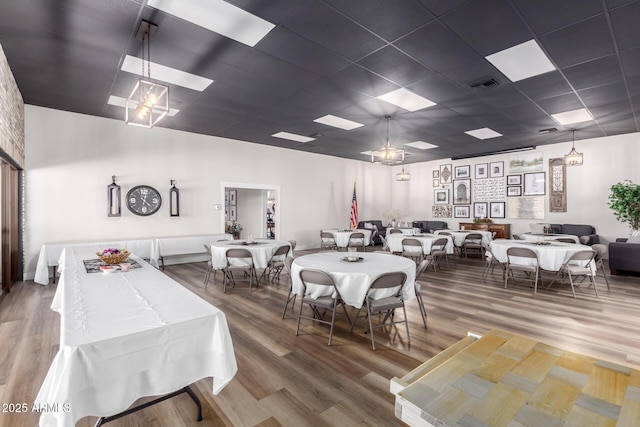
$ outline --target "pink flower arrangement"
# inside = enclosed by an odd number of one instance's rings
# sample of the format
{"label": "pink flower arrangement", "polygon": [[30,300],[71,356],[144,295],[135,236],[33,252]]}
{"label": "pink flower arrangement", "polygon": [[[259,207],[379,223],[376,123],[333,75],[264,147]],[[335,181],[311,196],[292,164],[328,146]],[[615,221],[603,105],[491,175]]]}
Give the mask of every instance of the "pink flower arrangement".
{"label": "pink flower arrangement", "polygon": [[111,255],[115,255],[120,254],[126,251],[126,249],[110,248],[104,250],[100,253],[104,256]]}

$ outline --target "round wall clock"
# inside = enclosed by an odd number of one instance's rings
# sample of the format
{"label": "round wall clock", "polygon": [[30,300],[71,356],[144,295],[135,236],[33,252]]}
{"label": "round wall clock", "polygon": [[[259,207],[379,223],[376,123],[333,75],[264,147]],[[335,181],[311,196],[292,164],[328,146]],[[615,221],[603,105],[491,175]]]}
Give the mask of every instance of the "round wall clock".
{"label": "round wall clock", "polygon": [[158,211],[161,205],[162,200],[160,194],[155,188],[145,185],[134,186],[127,194],[126,199],[126,204],[129,210],[136,215],[145,216],[151,215]]}

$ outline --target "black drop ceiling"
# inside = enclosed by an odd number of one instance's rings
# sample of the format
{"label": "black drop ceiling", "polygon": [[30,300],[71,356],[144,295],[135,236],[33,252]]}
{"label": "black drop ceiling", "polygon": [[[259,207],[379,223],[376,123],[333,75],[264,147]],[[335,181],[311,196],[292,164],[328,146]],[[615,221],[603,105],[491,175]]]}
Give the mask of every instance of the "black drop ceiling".
{"label": "black drop ceiling", "polygon": [[[10,0],[0,2],[0,43],[26,103],[74,112],[123,120],[124,109],[106,104],[110,94],[126,98],[137,78],[119,69],[125,55],[141,57],[141,45],[135,37],[141,18],[159,25],[152,43],[152,61],[215,80],[203,93],[171,85],[171,106],[181,112],[160,122],[163,127],[366,161],[363,151],[379,149],[386,141],[386,115],[391,116],[390,141],[395,146],[419,140],[439,146],[428,150],[406,147],[410,163],[572,140],[570,130],[575,129],[577,140],[639,131],[640,85],[640,0],[478,0],[462,1],[418,0],[228,0],[233,4],[277,26],[253,48],[244,45],[133,0]],[[534,38],[559,70],[513,84],[483,57]],[[402,87],[437,102],[435,106],[412,113],[379,100],[376,96]],[[549,114],[586,107],[596,120],[568,126],[558,125]],[[347,131],[312,122],[328,113],[365,124],[360,128]],[[488,126],[505,136],[483,141],[470,137],[464,131]],[[297,143],[270,136],[281,131],[318,136],[312,143]],[[492,79],[499,83],[485,87],[472,85]],[[560,132],[543,135],[538,130],[556,127]]]}

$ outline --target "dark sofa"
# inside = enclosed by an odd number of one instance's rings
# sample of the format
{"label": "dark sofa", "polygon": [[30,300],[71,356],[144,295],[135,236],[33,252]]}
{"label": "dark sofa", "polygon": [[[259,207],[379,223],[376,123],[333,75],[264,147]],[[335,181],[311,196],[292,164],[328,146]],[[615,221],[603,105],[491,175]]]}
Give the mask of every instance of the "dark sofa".
{"label": "dark sofa", "polygon": [[375,244],[382,244],[381,239],[380,241],[379,235],[386,236],[386,227],[383,225],[381,220],[367,220],[365,221],[360,221],[358,222],[358,226],[357,228],[361,229],[365,229],[368,227],[365,227],[365,223],[369,223],[376,226],[378,233],[379,234],[375,236],[373,240]]}
{"label": "dark sofa", "polygon": [[573,224],[550,224],[551,232],[559,234],[564,234],[573,235],[578,237],[587,236],[588,240],[586,244],[591,245],[599,243],[599,237],[596,233],[595,228],[589,225]]}
{"label": "dark sofa", "polygon": [[627,272],[640,273],[640,243],[627,243],[627,238],[619,238],[614,242],[609,243],[609,266],[611,274],[615,275]]}
{"label": "dark sofa", "polygon": [[422,233],[429,233],[436,230],[441,230],[448,229],[448,224],[443,221],[434,221],[423,220],[419,221],[413,221],[413,228],[420,228]]}

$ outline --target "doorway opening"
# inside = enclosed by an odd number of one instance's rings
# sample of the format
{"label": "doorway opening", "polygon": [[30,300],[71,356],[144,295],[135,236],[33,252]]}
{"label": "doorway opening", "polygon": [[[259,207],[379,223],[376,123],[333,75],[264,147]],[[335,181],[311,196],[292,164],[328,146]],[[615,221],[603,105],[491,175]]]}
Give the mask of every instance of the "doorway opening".
{"label": "doorway opening", "polygon": [[221,182],[221,193],[225,196],[224,213],[221,217],[222,230],[226,230],[234,221],[242,227],[240,238],[264,238],[275,239],[280,237],[279,205],[280,191],[280,185],[243,183],[233,182]]}

